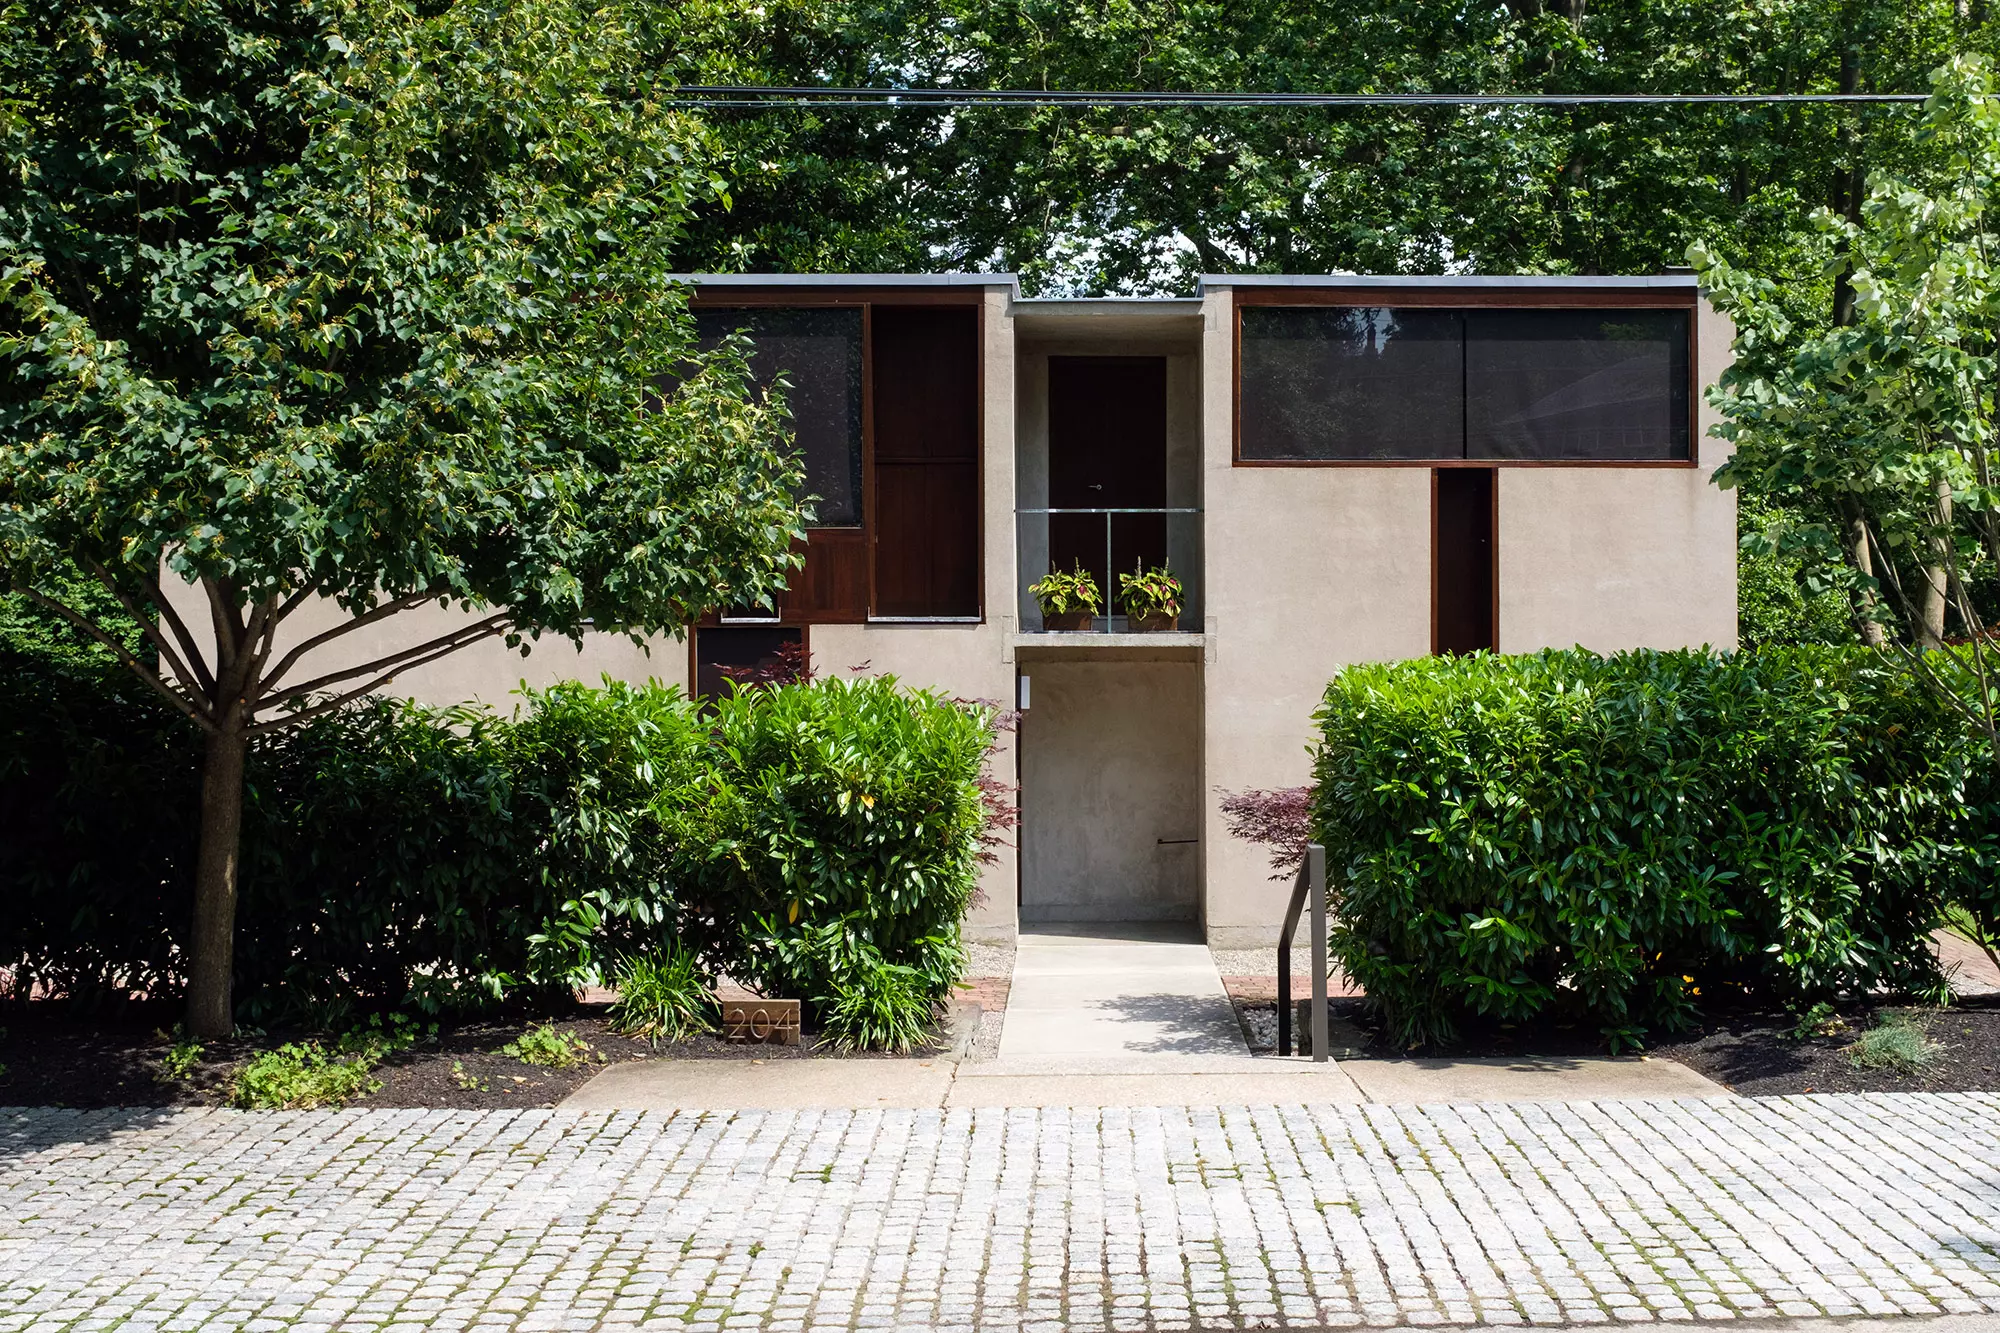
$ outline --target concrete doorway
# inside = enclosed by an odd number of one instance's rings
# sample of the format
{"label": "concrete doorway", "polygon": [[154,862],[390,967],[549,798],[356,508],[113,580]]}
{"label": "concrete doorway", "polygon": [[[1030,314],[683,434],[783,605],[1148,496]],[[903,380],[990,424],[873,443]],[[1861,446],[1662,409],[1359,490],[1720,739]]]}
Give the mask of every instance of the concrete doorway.
{"label": "concrete doorway", "polygon": [[1200,660],[1107,660],[1087,656],[1035,661],[1024,656],[1020,670],[1030,681],[1029,702],[1021,724],[1022,853],[1020,918],[1024,924],[1088,922],[1198,922],[1200,913]]}

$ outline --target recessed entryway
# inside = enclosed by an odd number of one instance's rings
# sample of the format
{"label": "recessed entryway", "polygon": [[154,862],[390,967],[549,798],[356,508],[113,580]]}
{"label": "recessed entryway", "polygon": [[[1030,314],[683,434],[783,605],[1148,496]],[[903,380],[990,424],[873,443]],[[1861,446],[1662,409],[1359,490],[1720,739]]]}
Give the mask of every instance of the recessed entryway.
{"label": "recessed entryway", "polygon": [[1020,670],[1030,683],[1020,731],[1021,826],[1020,919],[1025,923],[1070,922],[1197,921],[1200,874],[1200,662],[1196,660],[1023,660]]}

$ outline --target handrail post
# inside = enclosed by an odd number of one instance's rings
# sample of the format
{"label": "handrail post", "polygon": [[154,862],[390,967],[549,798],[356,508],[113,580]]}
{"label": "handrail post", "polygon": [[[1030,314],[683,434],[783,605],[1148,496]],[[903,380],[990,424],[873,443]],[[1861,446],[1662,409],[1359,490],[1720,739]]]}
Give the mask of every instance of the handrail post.
{"label": "handrail post", "polygon": [[1297,927],[1309,881],[1308,866],[1302,861],[1294,879],[1293,890],[1288,903],[1278,945],[1278,986],[1277,1053],[1286,1057],[1295,1053],[1292,1032],[1293,1019],[1291,1005],[1290,972],[1291,943]]}
{"label": "handrail post", "polygon": [[1326,1062],[1329,1058],[1328,971],[1328,942],[1326,896],[1325,849],[1321,844],[1311,843],[1307,850],[1310,887],[1313,957],[1311,1031],[1313,1062]]}
{"label": "handrail post", "polygon": [[1105,522],[1105,553],[1107,577],[1104,588],[1105,606],[1105,633],[1112,633],[1113,593],[1114,585],[1112,531],[1112,514],[1108,511],[1103,515]]}

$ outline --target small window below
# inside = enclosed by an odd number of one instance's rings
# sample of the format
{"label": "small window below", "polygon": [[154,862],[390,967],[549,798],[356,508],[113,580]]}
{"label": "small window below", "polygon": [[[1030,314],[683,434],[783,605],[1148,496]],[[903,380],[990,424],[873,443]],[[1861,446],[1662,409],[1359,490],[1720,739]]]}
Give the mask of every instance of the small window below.
{"label": "small window below", "polygon": [[862,312],[856,307],[783,308],[731,307],[696,310],[696,331],[703,349],[712,348],[738,329],[751,337],[755,346],[749,363],[756,384],[769,387],[782,373],[790,384],[787,399],[796,445],[805,462],[805,493],[815,496],[813,527],[854,527],[862,523]]}
{"label": "small window below", "polygon": [[1433,653],[1445,655],[1497,649],[1495,554],[1495,471],[1489,468],[1453,467],[1433,471]]}
{"label": "small window below", "polygon": [[805,651],[805,632],[797,627],[730,627],[703,627],[694,631],[694,696],[702,700],[727,697],[732,677],[743,683],[786,673]]}
{"label": "small window below", "polygon": [[1485,460],[1671,460],[1688,458],[1688,310],[1474,310],[1466,314],[1466,457]]}

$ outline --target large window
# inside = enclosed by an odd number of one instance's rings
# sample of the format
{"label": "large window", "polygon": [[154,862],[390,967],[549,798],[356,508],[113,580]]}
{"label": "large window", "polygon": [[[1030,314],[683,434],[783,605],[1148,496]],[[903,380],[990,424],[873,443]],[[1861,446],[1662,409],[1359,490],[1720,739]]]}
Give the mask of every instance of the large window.
{"label": "large window", "polygon": [[969,297],[850,291],[827,303],[778,304],[785,294],[759,291],[694,310],[699,338],[708,347],[740,330],[754,341],[750,367],[759,385],[786,376],[792,425],[816,512],[801,553],[804,563],[773,608],[737,608],[721,613],[721,621],[789,626],[877,621],[975,621],[981,618],[980,306]]}
{"label": "large window", "polygon": [[1690,458],[1689,407],[1690,312],[1686,309],[1418,308],[1383,306],[1251,306],[1241,309],[1239,457],[1252,462],[1481,461],[1683,461]]}
{"label": "large window", "polygon": [[787,397],[797,447],[804,459],[806,492],[816,497],[814,527],[857,527],[863,523],[862,384],[863,330],[861,309],[851,307],[709,307],[695,312],[697,330],[702,347],[713,348],[729,334],[741,329],[755,341],[749,365],[759,386],[768,386],[782,373],[791,385]]}

